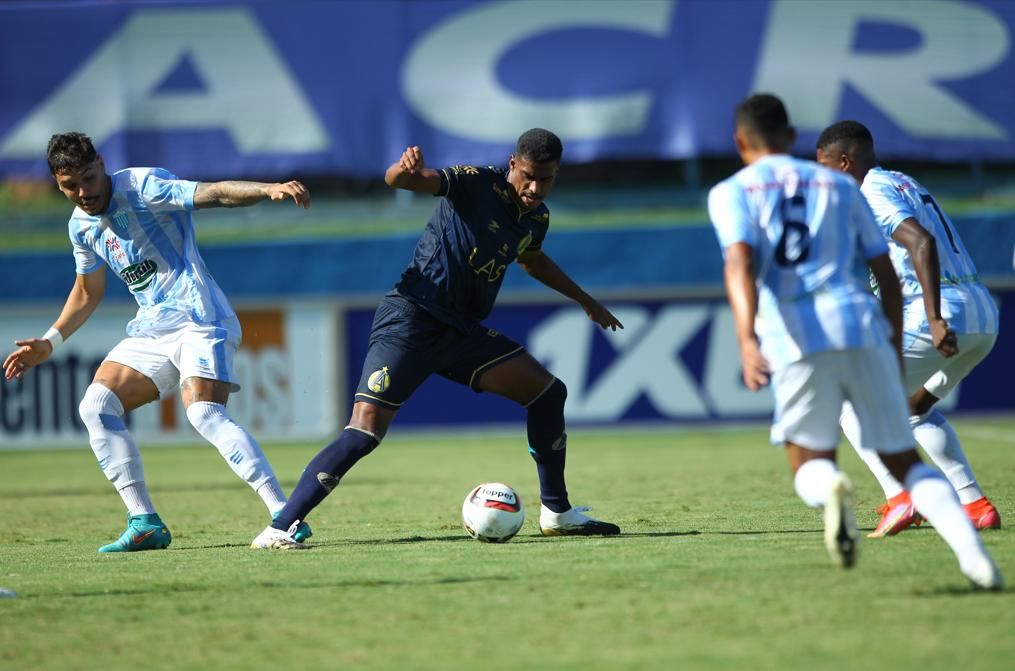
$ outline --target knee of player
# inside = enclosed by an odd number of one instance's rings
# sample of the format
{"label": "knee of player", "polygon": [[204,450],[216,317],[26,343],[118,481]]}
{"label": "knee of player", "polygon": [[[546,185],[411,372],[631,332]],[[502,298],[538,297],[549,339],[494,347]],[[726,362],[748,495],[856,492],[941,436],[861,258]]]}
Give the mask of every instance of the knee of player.
{"label": "knee of player", "polygon": [[112,431],[121,431],[126,429],[123,419],[124,410],[122,404],[116,394],[106,387],[93,382],[87,389],[78,407],[79,416],[86,427],[101,428]]}
{"label": "knee of player", "polygon": [[548,410],[550,409],[563,411],[567,396],[567,388],[563,381],[558,378],[554,378],[552,382],[534,399],[525,406],[531,410]]}

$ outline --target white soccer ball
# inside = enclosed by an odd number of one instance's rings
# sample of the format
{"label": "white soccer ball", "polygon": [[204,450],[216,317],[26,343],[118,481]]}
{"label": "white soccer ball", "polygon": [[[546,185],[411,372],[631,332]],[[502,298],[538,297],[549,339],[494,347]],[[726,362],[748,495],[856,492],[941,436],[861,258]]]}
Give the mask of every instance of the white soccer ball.
{"label": "white soccer ball", "polygon": [[483,542],[499,543],[509,541],[520,529],[524,521],[524,506],[518,494],[509,486],[499,483],[486,483],[473,488],[465,498],[462,509],[463,526],[472,537]]}

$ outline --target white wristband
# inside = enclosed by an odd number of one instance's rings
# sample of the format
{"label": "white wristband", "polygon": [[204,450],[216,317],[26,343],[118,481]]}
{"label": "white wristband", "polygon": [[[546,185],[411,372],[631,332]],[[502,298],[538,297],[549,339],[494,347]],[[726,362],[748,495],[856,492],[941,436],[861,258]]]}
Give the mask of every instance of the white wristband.
{"label": "white wristband", "polygon": [[42,338],[50,341],[53,351],[64,342],[64,340],[59,330],[51,327],[42,337]]}

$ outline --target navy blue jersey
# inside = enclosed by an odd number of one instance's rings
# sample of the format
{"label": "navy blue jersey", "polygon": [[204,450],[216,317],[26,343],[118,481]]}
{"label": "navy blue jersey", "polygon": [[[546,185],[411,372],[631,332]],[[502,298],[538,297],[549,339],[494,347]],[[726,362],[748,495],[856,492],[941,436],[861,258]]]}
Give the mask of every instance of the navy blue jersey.
{"label": "navy blue jersey", "polygon": [[441,182],[439,194],[441,198],[415,248],[412,260],[391,294],[403,296],[440,320],[463,331],[468,331],[489,315],[508,267],[522,251],[540,249],[549,225],[549,212],[544,204],[523,214],[514,202],[504,169],[454,166],[439,171]]}

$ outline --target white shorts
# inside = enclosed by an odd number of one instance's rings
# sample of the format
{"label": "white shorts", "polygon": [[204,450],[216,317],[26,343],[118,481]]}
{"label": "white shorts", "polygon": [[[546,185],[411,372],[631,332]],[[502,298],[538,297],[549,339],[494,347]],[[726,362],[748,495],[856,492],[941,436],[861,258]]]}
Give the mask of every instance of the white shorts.
{"label": "white shorts", "polygon": [[997,339],[997,334],[959,334],[957,338],[959,353],[950,358],[945,358],[934,348],[932,338],[929,334],[915,334],[915,340],[903,353],[905,365],[905,381],[907,393],[911,395],[922,387],[939,399],[945,398],[991,351]]}
{"label": "white shorts", "polygon": [[161,396],[175,389],[181,381],[191,377],[205,378],[230,383],[234,392],[240,389],[233,375],[232,360],[239,343],[226,329],[208,325],[189,324],[176,331],[153,336],[129,337],[117,344],[107,356],[105,360],[122,364],[140,372],[154,382]]}
{"label": "white shorts", "polygon": [[909,422],[908,402],[904,392],[898,360],[891,345],[886,342],[882,347],[841,350],[828,350],[807,356],[773,375],[772,384],[775,397],[775,417],[771,433],[773,445],[790,442],[812,450],[831,451],[836,449],[840,441],[840,417],[845,402],[850,402],[859,419],[862,446],[887,454],[898,453],[914,448],[914,440]]}

